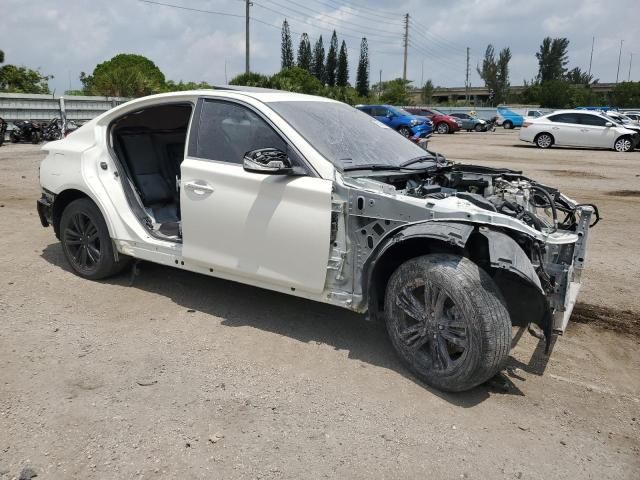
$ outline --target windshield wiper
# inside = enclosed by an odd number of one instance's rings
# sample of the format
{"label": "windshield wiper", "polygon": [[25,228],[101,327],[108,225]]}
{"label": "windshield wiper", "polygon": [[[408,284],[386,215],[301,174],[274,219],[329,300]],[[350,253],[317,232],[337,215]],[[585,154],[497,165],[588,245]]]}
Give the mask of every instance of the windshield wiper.
{"label": "windshield wiper", "polygon": [[403,168],[399,166],[392,165],[374,164],[366,164],[362,165],[354,165],[343,167],[343,171],[366,170],[389,170],[393,171],[402,170]]}
{"label": "windshield wiper", "polygon": [[405,162],[400,165],[400,167],[406,167],[410,165],[423,162],[428,160],[432,162],[436,162],[437,161],[434,157],[424,155],[426,156],[422,156],[416,157]]}

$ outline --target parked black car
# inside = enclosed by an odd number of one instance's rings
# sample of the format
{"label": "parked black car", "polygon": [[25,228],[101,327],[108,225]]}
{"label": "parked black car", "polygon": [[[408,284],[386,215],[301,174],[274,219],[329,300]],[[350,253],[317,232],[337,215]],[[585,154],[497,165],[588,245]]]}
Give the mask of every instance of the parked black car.
{"label": "parked black car", "polygon": [[10,139],[12,143],[25,142],[29,142],[35,144],[41,143],[43,137],[42,132],[42,127],[40,123],[32,120],[23,120],[14,122],[15,129],[10,132]]}

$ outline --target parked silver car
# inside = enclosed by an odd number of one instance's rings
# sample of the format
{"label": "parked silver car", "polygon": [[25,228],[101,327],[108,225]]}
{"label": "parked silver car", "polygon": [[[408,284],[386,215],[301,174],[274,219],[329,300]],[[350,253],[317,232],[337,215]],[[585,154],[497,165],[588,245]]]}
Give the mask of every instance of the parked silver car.
{"label": "parked silver car", "polygon": [[633,150],[638,144],[640,137],[639,133],[622,125],[600,112],[576,110],[560,110],[544,116],[524,122],[519,135],[520,140],[533,143],[540,148],[549,148],[554,145],[613,149],[619,152],[627,152]]}

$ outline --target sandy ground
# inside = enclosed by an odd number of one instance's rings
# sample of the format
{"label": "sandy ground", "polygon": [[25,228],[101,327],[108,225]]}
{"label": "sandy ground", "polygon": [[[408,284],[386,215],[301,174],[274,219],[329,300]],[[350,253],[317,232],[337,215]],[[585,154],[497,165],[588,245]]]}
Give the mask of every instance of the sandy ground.
{"label": "sandy ground", "polygon": [[631,327],[622,335],[620,325],[637,325],[640,310],[639,197],[640,154],[560,149],[541,151],[518,143],[517,133],[500,131],[489,134],[465,133],[433,138],[432,147],[453,159],[521,169],[583,201],[598,203],[604,220],[593,231],[578,319],[556,343],[552,357],[545,361],[536,338],[524,332],[503,375],[465,394],[445,395],[420,384],[398,364],[382,326],[337,308],[147,263],[131,288],[125,275],[106,282],[86,282],[70,273],[52,230],[40,227],[34,205],[39,193],[37,174],[42,153],[30,145],[4,145],[0,152],[0,479],[39,477],[59,479],[187,478],[379,478],[636,479],[640,477],[640,339]]}

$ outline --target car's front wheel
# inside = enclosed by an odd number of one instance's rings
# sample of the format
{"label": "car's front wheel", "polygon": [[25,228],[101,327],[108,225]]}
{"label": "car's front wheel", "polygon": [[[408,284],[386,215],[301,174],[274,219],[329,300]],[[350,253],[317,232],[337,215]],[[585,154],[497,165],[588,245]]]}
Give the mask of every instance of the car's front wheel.
{"label": "car's front wheel", "polygon": [[628,152],[632,150],[633,144],[631,138],[626,136],[624,136],[617,139],[614,144],[614,150],[618,152]]}
{"label": "car's front wheel", "polygon": [[401,265],[392,275],[387,285],[385,299],[385,320],[390,339],[402,362],[419,378],[431,386],[446,391],[462,391],[470,389],[484,382],[496,374],[507,360],[511,339],[511,321],[501,296],[490,276],[476,264],[467,258],[448,254],[431,254],[409,260]]}
{"label": "car's front wheel", "polygon": [[475,131],[478,132],[482,132],[484,127],[483,126],[482,124],[476,124],[474,128]]}
{"label": "car's front wheel", "polygon": [[398,129],[398,133],[399,133],[405,137],[409,138],[411,134],[411,130],[410,128],[406,126],[403,126]]}
{"label": "car's front wheel", "polygon": [[439,124],[438,122],[436,129],[437,133],[442,134],[448,134],[449,132],[449,126],[448,124],[444,122],[440,122]]}
{"label": "car's front wheel", "polygon": [[98,207],[89,198],[81,198],[70,203],[64,210],[61,217],[59,227],[60,237],[65,257],[75,273],[84,278],[95,280],[102,279],[120,272],[127,266],[129,258],[119,254],[117,262],[113,246],[106,223]]}

